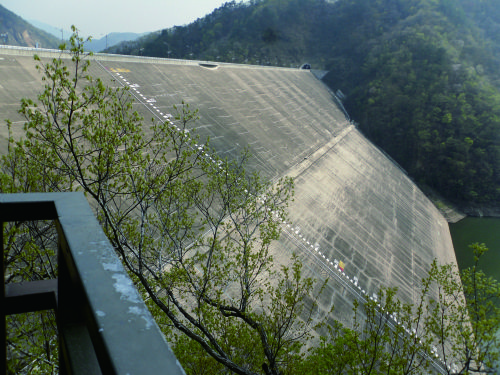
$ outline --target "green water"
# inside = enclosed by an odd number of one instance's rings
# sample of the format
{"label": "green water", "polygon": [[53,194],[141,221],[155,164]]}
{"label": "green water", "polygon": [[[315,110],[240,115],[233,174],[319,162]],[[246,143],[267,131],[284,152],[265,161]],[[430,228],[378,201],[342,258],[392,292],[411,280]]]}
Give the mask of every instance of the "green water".
{"label": "green water", "polygon": [[485,243],[489,250],[480,260],[479,266],[486,274],[491,276],[500,281],[500,218],[476,218],[468,217],[454,224],[450,224],[450,231],[452,238],[459,268],[462,269],[472,266],[474,261],[472,251],[468,246],[473,243]]}
{"label": "green water", "polygon": [[[450,225],[450,231],[452,238],[459,268],[462,269],[472,266],[474,262],[472,250],[468,246],[473,243],[485,243],[490,250],[480,259],[479,266],[487,275],[491,276],[500,281],[500,218],[466,218],[456,223]],[[500,370],[500,363],[498,363],[496,368]],[[500,327],[497,334],[500,336]]]}

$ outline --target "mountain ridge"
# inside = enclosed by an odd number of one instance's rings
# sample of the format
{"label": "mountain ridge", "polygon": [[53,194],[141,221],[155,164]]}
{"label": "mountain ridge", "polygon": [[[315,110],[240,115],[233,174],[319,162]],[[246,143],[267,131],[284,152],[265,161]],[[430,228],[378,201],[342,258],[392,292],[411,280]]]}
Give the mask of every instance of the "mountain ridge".
{"label": "mountain ridge", "polygon": [[60,43],[60,39],[34,26],[6,8],[0,5],[0,32],[1,36],[0,40],[0,44],[15,45],[29,47],[57,48]]}

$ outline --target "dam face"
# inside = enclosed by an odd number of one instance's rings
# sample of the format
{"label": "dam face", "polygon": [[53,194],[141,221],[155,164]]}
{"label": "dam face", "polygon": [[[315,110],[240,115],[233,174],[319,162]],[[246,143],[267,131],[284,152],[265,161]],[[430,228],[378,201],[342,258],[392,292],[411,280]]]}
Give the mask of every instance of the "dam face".
{"label": "dam face", "polygon": [[[441,263],[456,263],[452,242],[447,222],[407,175],[365,138],[337,107],[331,93],[310,71],[304,70],[127,57],[98,55],[93,57],[90,74],[101,79],[110,86],[127,85],[136,99],[135,107],[146,119],[165,120],[172,114],[173,105],[179,105],[183,100],[199,110],[200,119],[194,125],[203,140],[210,136],[210,144],[221,157],[236,158],[245,147],[253,154],[248,169],[260,171],[268,179],[290,176],[295,178],[295,198],[289,209],[291,222],[283,224],[284,232],[280,241],[274,244],[272,250],[280,263],[286,264],[292,253],[297,253],[305,265],[306,274],[320,281],[329,278],[327,289],[319,302],[321,312],[326,313],[335,304],[335,318],[348,322],[352,314],[352,300],[362,295],[372,296],[381,287],[399,287],[399,299],[405,302],[416,303],[420,283],[435,257]],[[33,58],[34,50],[0,48],[0,121],[12,120],[14,136],[21,136],[23,119],[16,112],[22,97],[35,98],[43,86]],[[0,152],[6,151],[7,127],[2,125],[0,135]],[[41,58],[59,57],[59,53],[37,51]]]}

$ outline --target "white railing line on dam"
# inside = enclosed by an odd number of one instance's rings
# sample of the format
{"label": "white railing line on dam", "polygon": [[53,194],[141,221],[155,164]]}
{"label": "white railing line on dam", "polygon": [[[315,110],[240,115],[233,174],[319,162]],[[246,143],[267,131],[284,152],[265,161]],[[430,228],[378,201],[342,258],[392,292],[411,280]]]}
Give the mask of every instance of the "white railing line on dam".
{"label": "white railing line on dam", "polygon": [[[285,67],[270,66],[243,64],[197,60],[191,60],[143,56],[99,53],[92,53],[88,52],[90,59],[102,61],[114,61],[135,62],[161,64],[200,66],[206,65],[213,66],[213,68],[224,67],[251,69],[268,69],[275,70],[298,71],[311,73],[311,70]],[[68,50],[50,49],[40,48],[5,45],[0,44],[0,55],[32,56],[36,54],[40,57],[49,58],[71,58],[71,52]]]}

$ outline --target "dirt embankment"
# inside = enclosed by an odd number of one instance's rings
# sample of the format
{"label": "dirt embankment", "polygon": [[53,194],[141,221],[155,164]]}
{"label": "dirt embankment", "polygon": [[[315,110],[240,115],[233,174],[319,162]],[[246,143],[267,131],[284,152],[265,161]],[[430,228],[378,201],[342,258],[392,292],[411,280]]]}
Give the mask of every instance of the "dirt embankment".
{"label": "dirt embankment", "polygon": [[29,30],[24,30],[21,35],[23,39],[27,46],[31,47],[35,47],[36,44],[31,37],[28,31]]}

